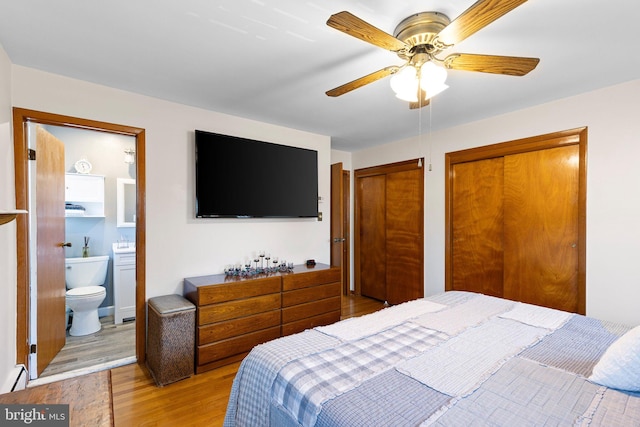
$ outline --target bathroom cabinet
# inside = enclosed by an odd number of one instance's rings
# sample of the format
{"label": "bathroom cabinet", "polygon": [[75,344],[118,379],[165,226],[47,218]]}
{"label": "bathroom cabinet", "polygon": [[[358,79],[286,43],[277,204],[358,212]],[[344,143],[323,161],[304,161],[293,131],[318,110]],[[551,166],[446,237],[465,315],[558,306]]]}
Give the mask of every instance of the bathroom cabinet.
{"label": "bathroom cabinet", "polygon": [[135,319],[136,299],[136,256],[135,247],[119,248],[117,242],[113,246],[113,284],[114,306],[114,324],[121,324],[125,320]]}
{"label": "bathroom cabinet", "polygon": [[68,205],[65,211],[65,216],[70,217],[105,217],[105,198],[104,194],[105,182],[105,177],[100,175],[78,174],[67,173],[65,176],[65,202],[72,205],[77,208],[70,209]]}

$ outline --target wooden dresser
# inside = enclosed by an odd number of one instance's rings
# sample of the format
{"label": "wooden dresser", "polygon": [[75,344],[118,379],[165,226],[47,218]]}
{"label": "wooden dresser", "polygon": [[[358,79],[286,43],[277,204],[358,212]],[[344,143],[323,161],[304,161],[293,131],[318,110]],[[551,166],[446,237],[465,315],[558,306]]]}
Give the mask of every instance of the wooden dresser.
{"label": "wooden dresser", "polygon": [[228,277],[222,274],[185,278],[184,283],[184,295],[196,305],[196,332],[195,371],[199,373],[241,360],[255,345],[309,328],[334,322],[340,320],[341,298],[340,269],[317,263],[316,267],[295,266],[293,272],[259,276],[251,278]]}
{"label": "wooden dresser", "polygon": [[282,276],[282,336],[288,335],[318,326],[330,324],[340,320],[341,312],[341,273],[339,268],[320,268],[316,265],[316,269],[296,268],[292,274]]}

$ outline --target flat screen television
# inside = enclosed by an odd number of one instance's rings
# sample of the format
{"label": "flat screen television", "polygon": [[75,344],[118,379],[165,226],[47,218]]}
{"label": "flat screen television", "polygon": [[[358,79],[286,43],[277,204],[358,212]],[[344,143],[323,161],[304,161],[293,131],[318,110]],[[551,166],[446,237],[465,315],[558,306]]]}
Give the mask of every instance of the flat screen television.
{"label": "flat screen television", "polygon": [[318,174],[317,151],[197,130],[195,134],[196,166],[195,184],[196,188],[196,217],[201,218],[303,218],[318,217]]}

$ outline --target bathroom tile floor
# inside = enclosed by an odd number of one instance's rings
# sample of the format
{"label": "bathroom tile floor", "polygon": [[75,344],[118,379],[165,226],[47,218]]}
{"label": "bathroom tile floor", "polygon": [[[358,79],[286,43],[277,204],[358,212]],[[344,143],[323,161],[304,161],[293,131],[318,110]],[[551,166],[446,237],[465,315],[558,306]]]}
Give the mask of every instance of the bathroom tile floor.
{"label": "bathroom tile floor", "polygon": [[60,374],[67,372],[90,367],[128,358],[135,358],[135,321],[126,322],[120,325],[114,325],[112,316],[101,317],[102,329],[94,334],[78,337],[70,336],[67,331],[66,344],[42,373],[39,378]]}

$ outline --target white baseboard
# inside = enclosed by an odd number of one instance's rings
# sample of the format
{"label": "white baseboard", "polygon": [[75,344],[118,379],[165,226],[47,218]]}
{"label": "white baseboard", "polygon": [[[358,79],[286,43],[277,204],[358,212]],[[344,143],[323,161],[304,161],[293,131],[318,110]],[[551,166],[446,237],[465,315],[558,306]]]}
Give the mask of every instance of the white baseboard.
{"label": "white baseboard", "polygon": [[98,312],[99,317],[112,316],[115,314],[115,310],[114,306],[108,306],[104,307],[99,307]]}

